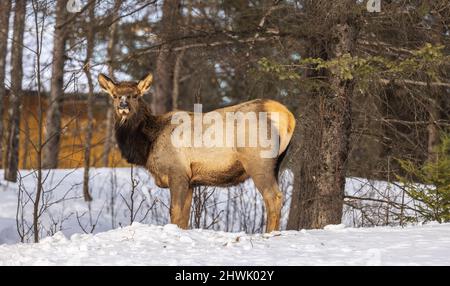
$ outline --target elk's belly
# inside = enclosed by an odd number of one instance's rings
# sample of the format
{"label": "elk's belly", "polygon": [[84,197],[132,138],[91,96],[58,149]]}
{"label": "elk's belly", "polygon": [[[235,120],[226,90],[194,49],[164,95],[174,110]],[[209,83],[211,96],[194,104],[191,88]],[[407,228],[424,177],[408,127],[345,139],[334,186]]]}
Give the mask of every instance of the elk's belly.
{"label": "elk's belly", "polygon": [[191,185],[196,186],[196,185],[213,186],[224,187],[236,185],[243,182],[249,177],[246,173],[242,165],[239,161],[225,162],[218,158],[217,158],[215,162],[193,162],[191,165],[192,176],[191,181]]}

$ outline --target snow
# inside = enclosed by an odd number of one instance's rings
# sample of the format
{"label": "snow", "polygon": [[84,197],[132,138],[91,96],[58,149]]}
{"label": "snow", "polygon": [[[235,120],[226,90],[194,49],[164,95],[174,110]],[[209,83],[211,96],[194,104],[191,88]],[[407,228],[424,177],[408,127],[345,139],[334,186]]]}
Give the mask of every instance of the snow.
{"label": "snow", "polygon": [[[51,205],[41,215],[41,238],[61,231],[67,236],[77,233],[97,233],[128,225],[132,222],[128,205],[131,201],[131,168],[93,168],[90,172],[90,192],[95,200],[89,204],[85,203],[82,197],[83,169],[44,171],[45,182],[44,187],[45,192],[43,201]],[[195,228],[202,228],[232,232],[261,233],[265,222],[261,196],[250,179],[241,185],[227,189],[217,188],[202,189],[201,193],[206,194],[203,206],[200,219],[194,220],[196,211],[193,207],[190,224]],[[169,223],[169,207],[170,195],[168,190],[156,187],[153,179],[145,169],[134,168],[134,179],[137,184],[133,197],[135,204],[133,221],[149,224],[162,225]],[[17,185],[0,180],[0,244],[21,242],[16,225],[17,199],[20,189],[26,199],[30,195],[33,199],[36,186],[36,173],[30,170],[20,170],[21,180]],[[383,204],[371,201],[354,202],[359,208],[345,206],[342,222],[346,227],[354,227],[388,225],[394,226],[400,224],[394,214],[401,211],[387,204]],[[386,182],[355,178],[347,178],[346,191],[348,195],[394,201],[398,203],[404,202],[413,207],[416,203],[406,196],[402,198],[402,191],[396,186]],[[292,186],[292,175],[287,171],[279,182],[285,198],[282,212],[281,229],[286,229]],[[29,200],[19,211],[23,214],[25,233],[23,241],[28,242],[32,241],[32,233],[25,231],[32,225],[32,204]],[[370,215],[370,221],[364,218],[360,207],[364,207],[364,215]],[[408,208],[403,214],[412,215]],[[142,203],[141,208],[136,212],[137,206]],[[0,179],[4,172],[0,169]]]}
{"label": "snow", "polygon": [[[91,232],[96,233],[131,224],[130,213],[128,206],[131,202],[131,187],[130,168],[92,168],[90,174],[90,191],[94,200],[89,204],[84,202],[82,194],[83,169],[44,171],[45,182],[44,187],[45,193],[43,201],[50,205],[41,216],[41,238],[61,231],[67,236],[77,233]],[[230,189],[214,188],[205,189],[202,193],[209,194],[201,210],[201,216],[197,223],[193,222],[196,211],[192,208],[191,223],[194,227],[235,232],[244,231],[248,233],[254,233],[261,232],[264,223],[262,198],[250,180],[239,186]],[[135,203],[133,221],[149,224],[164,225],[170,222],[169,217],[170,194],[168,190],[156,187],[153,179],[146,170],[139,168],[133,168],[134,179],[137,184],[133,197]],[[12,184],[5,181],[0,181],[0,243],[15,243],[20,241],[16,225],[17,201],[19,190],[24,191],[24,198],[28,197],[27,192],[33,199],[36,189],[36,174],[30,170],[20,170],[22,180],[17,184]],[[28,202],[23,208],[25,228],[32,225],[32,203]],[[287,195],[283,209],[283,228],[286,224],[288,213],[290,186],[284,188]],[[26,234],[24,242],[32,242],[31,232]],[[0,169],[0,178],[3,178],[3,171]],[[142,206],[137,210],[141,202]]]}
{"label": "snow", "polygon": [[[194,206],[191,211],[191,230],[183,230],[169,223],[169,207],[170,195],[168,190],[157,188],[145,169],[133,168],[135,190],[131,186],[131,168],[93,168],[90,173],[90,190],[94,200],[90,203],[83,202],[82,193],[82,179],[83,169],[44,171],[44,193],[42,201],[47,206],[43,209],[39,224],[41,242],[33,245],[33,234],[29,230],[32,225],[32,203],[27,197],[33,198],[36,190],[36,173],[31,170],[20,170],[20,182],[16,185],[0,180],[0,265],[443,265],[450,265],[450,224],[431,223],[411,225],[401,228],[395,220],[385,222],[387,210],[392,215],[396,210],[382,207],[372,201],[358,202],[370,215],[376,225],[391,225],[391,227],[359,227],[367,225],[359,210],[345,205],[342,224],[325,226],[322,230],[282,231],[264,235],[264,210],[261,197],[250,180],[239,186],[227,189],[207,188],[201,190],[201,195],[197,195],[197,204],[202,205],[200,215]],[[414,206],[415,202],[403,194],[400,189],[389,183],[358,178],[347,178],[346,193],[353,196],[388,199]],[[280,181],[285,198],[282,214],[281,229],[285,230],[292,187],[292,176],[286,172]],[[133,217],[130,210],[131,195],[134,202]],[[18,194],[24,198],[18,208]],[[0,179],[4,175],[0,169]]]}
{"label": "snow", "polygon": [[331,224],[326,226],[325,225],[324,230],[340,230],[345,228],[345,225],[343,224],[337,224],[335,225]]}
{"label": "snow", "polygon": [[450,265],[450,224],[435,224],[402,228],[398,227],[356,228],[329,227],[322,230],[285,231],[268,234],[256,234],[252,235],[200,229],[190,230],[182,230],[174,225],[157,226],[134,223],[130,226],[96,234],[74,234],[68,239],[61,231],[37,244],[0,245],[0,265]]}

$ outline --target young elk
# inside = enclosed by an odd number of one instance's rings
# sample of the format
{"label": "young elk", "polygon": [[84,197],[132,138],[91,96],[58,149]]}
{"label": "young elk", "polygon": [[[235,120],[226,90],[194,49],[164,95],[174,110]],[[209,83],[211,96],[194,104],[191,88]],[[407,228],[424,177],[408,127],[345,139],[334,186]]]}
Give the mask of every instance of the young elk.
{"label": "young elk", "polygon": [[[267,216],[266,232],[270,232],[279,229],[282,201],[282,196],[277,183],[278,169],[292,136],[295,126],[295,119],[292,113],[283,105],[275,101],[258,99],[206,113],[193,112],[171,112],[158,116],[153,115],[148,104],[141,97],[147,92],[152,84],[153,78],[151,74],[139,82],[115,82],[102,73],[98,78],[101,88],[113,98],[115,117],[115,136],[122,155],[129,163],[144,167],[151,173],[159,187],[170,188],[171,199],[170,208],[171,222],[182,228],[188,228],[193,187],[200,185],[209,186],[233,186],[251,177],[264,200]],[[277,144],[268,144],[263,138],[276,139],[269,141]],[[266,144],[255,144],[255,138]],[[185,138],[179,142],[181,137]]]}

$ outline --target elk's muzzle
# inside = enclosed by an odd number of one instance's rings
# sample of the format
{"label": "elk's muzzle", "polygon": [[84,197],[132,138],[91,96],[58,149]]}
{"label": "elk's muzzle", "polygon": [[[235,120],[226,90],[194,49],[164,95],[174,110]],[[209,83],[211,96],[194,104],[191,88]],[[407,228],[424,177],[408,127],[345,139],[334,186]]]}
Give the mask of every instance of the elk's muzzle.
{"label": "elk's muzzle", "polygon": [[126,100],[126,97],[122,97],[120,100],[118,107],[118,112],[122,115],[126,115],[128,114],[130,110],[129,111],[129,106]]}
{"label": "elk's muzzle", "polygon": [[128,103],[126,102],[121,101],[119,104],[119,108],[122,109],[128,109]]}

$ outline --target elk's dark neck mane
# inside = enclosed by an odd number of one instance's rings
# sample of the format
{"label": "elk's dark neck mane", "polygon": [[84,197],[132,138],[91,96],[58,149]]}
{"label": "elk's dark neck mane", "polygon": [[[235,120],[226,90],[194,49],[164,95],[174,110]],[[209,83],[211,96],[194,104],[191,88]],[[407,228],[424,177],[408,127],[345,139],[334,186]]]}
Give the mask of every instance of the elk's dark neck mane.
{"label": "elk's dark neck mane", "polygon": [[140,99],[139,110],[124,122],[121,125],[120,120],[116,114],[115,123],[115,134],[116,140],[122,155],[129,163],[144,166],[146,165],[149,154],[159,134],[164,126],[160,118],[151,114],[151,110],[147,103]]}

